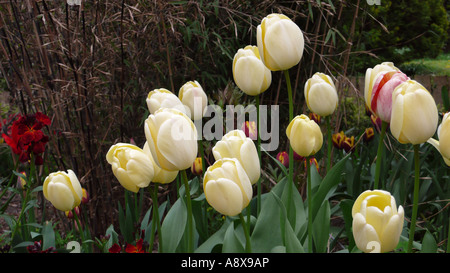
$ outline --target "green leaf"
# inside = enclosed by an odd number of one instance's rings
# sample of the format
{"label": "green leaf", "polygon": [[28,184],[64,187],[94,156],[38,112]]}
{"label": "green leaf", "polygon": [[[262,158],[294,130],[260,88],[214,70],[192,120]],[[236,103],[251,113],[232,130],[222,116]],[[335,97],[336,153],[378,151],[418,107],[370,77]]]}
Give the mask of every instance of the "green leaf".
{"label": "green leaf", "polygon": [[239,240],[235,233],[234,222],[231,222],[231,223],[228,227],[224,235],[222,251],[224,253],[244,253],[244,248],[242,244]]}
{"label": "green leaf", "polygon": [[281,199],[272,191],[271,192],[277,203],[281,212],[279,218],[280,216],[280,224],[282,236],[286,250],[287,253],[302,253],[305,251],[304,250],[300,242],[296,236],[289,221],[288,221],[286,208],[283,203]]}
{"label": "green leaf", "polygon": [[340,183],[342,176],[342,171],[348,158],[349,158],[350,153],[343,158],[335,165],[330,169],[320,184],[318,189],[313,196],[312,201],[312,214],[314,218],[315,216],[322,205],[324,201],[328,200],[329,197],[335,192],[336,186]]}
{"label": "green leaf", "polygon": [[324,202],[314,219],[313,224],[313,229],[312,233],[316,252],[321,253],[326,253],[327,249],[328,242],[330,230],[330,207],[329,202]]}
{"label": "green leaf", "polygon": [[163,251],[169,253],[175,253],[176,250],[184,233],[187,222],[187,210],[186,205],[183,198],[179,198],[174,204],[168,212],[163,222],[161,227],[162,233],[162,238],[164,246]]}
{"label": "green leaf", "polygon": [[43,244],[42,247],[43,250],[47,249],[50,247],[56,247],[55,242],[55,233],[53,229],[52,223],[47,221],[44,225],[42,229]]}
{"label": "green leaf", "polygon": [[223,244],[224,237],[229,225],[231,224],[231,221],[227,217],[221,228],[207,239],[207,240],[194,251],[196,253],[211,253],[216,246],[222,244]]}
{"label": "green leaf", "polygon": [[345,231],[347,235],[347,237],[349,241],[348,249],[352,249],[355,245],[354,239],[352,231],[352,223],[353,219],[351,213],[354,202],[353,200],[347,199],[346,200],[342,200],[339,204],[341,208],[345,224]]}
{"label": "green leaf", "polygon": [[421,253],[436,253],[437,251],[437,244],[432,234],[428,231],[427,231],[424,236],[422,243],[422,248]]}

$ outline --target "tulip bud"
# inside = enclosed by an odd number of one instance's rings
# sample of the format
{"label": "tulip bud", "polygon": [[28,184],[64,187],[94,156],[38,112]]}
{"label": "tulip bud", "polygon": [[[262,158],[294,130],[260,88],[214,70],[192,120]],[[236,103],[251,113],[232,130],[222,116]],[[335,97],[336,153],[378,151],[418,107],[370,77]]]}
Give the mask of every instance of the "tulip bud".
{"label": "tulip bud", "polygon": [[195,126],[191,119],[181,112],[175,109],[162,108],[149,116],[145,121],[144,130],[145,134],[151,153],[156,164],[161,168],[170,171],[176,171],[183,170],[190,168],[196,157],[198,152],[197,139],[197,131]]}
{"label": "tulip bud", "polygon": [[373,68],[369,68],[366,70],[365,79],[365,85],[364,94],[366,105],[373,113],[371,106],[373,87],[376,80],[379,76],[383,73],[394,71],[401,71],[391,62],[384,62],[382,63],[377,65]]}
{"label": "tulip bud", "polygon": [[69,211],[65,211],[65,213],[66,217],[70,219],[74,219],[74,217],[73,210],[74,210],[78,218],[79,216],[80,218],[80,207],[78,206]]}
{"label": "tulip bud", "polygon": [[178,96],[182,103],[189,108],[191,120],[197,120],[201,119],[206,111],[208,100],[206,95],[203,89],[200,84],[196,81],[189,81],[180,88]]}
{"label": "tulip bud", "polygon": [[371,141],[374,137],[374,130],[371,126],[370,128],[366,128],[364,133],[363,138],[364,142],[367,143]]}
{"label": "tulip bud", "polygon": [[444,115],[441,123],[438,128],[437,133],[439,141],[435,139],[431,138],[427,141],[429,143],[433,145],[441,154],[445,162],[449,167],[450,165],[450,112],[449,112]]}
{"label": "tulip bud", "polygon": [[404,211],[402,205],[397,208],[395,199],[389,192],[381,190],[375,190],[373,191],[367,190],[360,195],[356,200],[352,208],[353,224],[352,222],[353,234],[357,247],[364,252],[369,252],[373,249],[370,246],[377,245],[380,252],[387,252],[392,250],[397,246],[403,228],[404,216]]}
{"label": "tulip bud", "polygon": [[55,172],[49,174],[44,181],[43,188],[43,193],[45,198],[52,203],[53,206],[59,210],[64,211],[68,211],[79,205],[80,205],[82,196],[82,189],[78,179],[74,172],[72,170],[68,170],[68,172],[59,171]]}
{"label": "tulip bud", "polygon": [[348,137],[346,136],[343,142],[342,143],[342,148],[348,153],[352,151],[354,147],[354,136]]}
{"label": "tulip bud", "polygon": [[337,93],[336,88],[332,80],[328,75],[318,72],[306,81],[304,89],[304,93],[306,102],[309,110],[321,116],[328,116],[334,112],[338,104],[338,97]]}
{"label": "tulip bud", "polygon": [[191,167],[191,172],[195,175],[202,175],[203,172],[202,159],[201,157],[197,157]]}
{"label": "tulip bud", "polygon": [[382,122],[380,118],[373,114],[371,114],[371,117],[370,115],[372,125],[376,128],[378,132],[381,132]]}
{"label": "tulip bud", "polygon": [[399,85],[394,91],[392,97],[392,114],[390,128],[392,135],[401,143],[421,144],[425,142],[434,135],[438,124],[438,113],[436,104],[432,96],[422,85],[417,82],[412,80],[409,80]]}
{"label": "tulip bud", "polygon": [[[318,172],[319,172],[319,165],[315,157],[310,157],[310,166],[312,166],[314,164]],[[304,159],[305,171],[307,171],[306,168],[307,167],[306,163],[307,163],[306,159]]]}
{"label": "tulip bud", "polygon": [[293,159],[296,161],[303,161],[304,159],[304,157],[299,155],[294,151],[293,152]]}
{"label": "tulip bud", "polygon": [[216,161],[223,158],[236,158],[241,164],[248,176],[252,185],[256,183],[260,177],[260,164],[258,155],[255,144],[250,138],[246,137],[244,132],[241,130],[233,130],[224,135],[221,140],[216,143],[212,150],[213,155]]}
{"label": "tulip bud", "polygon": [[345,135],[343,131],[339,132],[332,135],[332,140],[333,146],[337,148],[338,149],[343,149],[343,144],[342,144],[344,141],[346,136]]}
{"label": "tulip bud", "polygon": [[147,187],[153,178],[154,174],[154,169],[151,161],[141,148],[131,144],[119,143],[118,144],[112,145],[107,153],[106,158],[108,163],[111,164],[112,170],[114,174],[122,186],[126,189],[133,192],[138,192],[140,188]]}
{"label": "tulip bud", "polygon": [[245,135],[251,139],[254,140],[258,139],[257,138],[257,134],[258,134],[257,130],[257,126],[255,121],[245,121],[242,126],[241,130],[244,131]]}
{"label": "tulip bud", "polygon": [[244,208],[248,206],[253,194],[252,185],[244,169],[238,160],[234,158],[226,158],[218,160],[211,166],[206,171],[203,182],[204,193],[207,201],[212,207],[220,213],[229,216],[234,216],[240,213]]}
{"label": "tulip bud", "polygon": [[308,114],[308,116],[310,119],[314,121],[318,124],[322,123],[321,122],[321,116],[315,113],[312,112]]}
{"label": "tulip bud", "polygon": [[166,184],[174,181],[177,176],[179,172],[180,171],[168,171],[161,168],[156,164],[154,160],[149,147],[148,142],[145,142],[144,146],[142,147],[143,151],[149,158],[152,163],[154,170],[154,176],[152,180],[152,182],[157,183]]}
{"label": "tulip bud", "polygon": [[289,156],[287,152],[286,151],[282,151],[277,154],[276,159],[282,163],[286,168],[289,166]]}
{"label": "tulip bud", "polygon": [[258,48],[261,58],[264,63],[270,70],[275,71],[286,70],[298,64],[300,61],[303,54],[304,46],[304,39],[303,34],[299,27],[290,19],[286,16],[282,14],[277,14],[273,13],[265,17],[257,28],[257,42]]}
{"label": "tulip bud", "polygon": [[[27,182],[22,176],[18,176],[17,181],[18,185],[20,189],[25,189],[25,187],[27,183]],[[26,173],[23,171],[19,173],[26,177]]]}
{"label": "tulip bud", "polygon": [[89,202],[89,195],[85,188],[82,188],[82,198],[81,203],[86,204]]}
{"label": "tulip bud", "polygon": [[184,105],[180,99],[174,94],[170,91],[164,88],[160,88],[149,92],[146,101],[148,107],[149,113],[153,114],[158,110],[162,108],[171,108],[176,109],[180,111],[190,117],[190,110],[188,106]]}
{"label": "tulip bud", "polygon": [[260,94],[268,89],[271,83],[271,71],[266,67],[262,61],[257,47],[249,45],[243,49],[239,49],[235,55],[233,59],[233,68],[232,66],[233,77],[236,84],[244,93],[251,96],[255,96]]}
{"label": "tulip bud", "polygon": [[323,142],[323,137],[322,133],[318,124],[308,118],[306,115],[302,114],[302,115],[297,116],[291,121],[286,130],[286,133],[289,140],[292,148],[295,152],[301,156],[306,157],[313,155],[321,149]]}

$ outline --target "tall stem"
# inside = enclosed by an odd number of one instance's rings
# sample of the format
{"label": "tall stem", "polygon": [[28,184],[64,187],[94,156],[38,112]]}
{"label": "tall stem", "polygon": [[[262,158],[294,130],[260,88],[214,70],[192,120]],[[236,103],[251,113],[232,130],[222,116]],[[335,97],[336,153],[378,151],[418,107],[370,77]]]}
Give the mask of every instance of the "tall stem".
{"label": "tall stem", "polygon": [[163,251],[163,244],[161,226],[159,216],[159,211],[158,209],[159,207],[157,193],[158,195],[158,186],[156,183],[153,190],[152,191],[153,214],[152,225],[152,236],[154,236],[154,232],[155,232],[154,228],[156,222],[156,227],[158,232],[159,244],[159,252],[162,253]]}
{"label": "tall stem", "polygon": [[306,160],[307,176],[307,190],[308,210],[308,252],[311,253],[313,248],[312,245],[312,219],[313,221],[312,212],[312,203],[311,184],[310,164],[310,157],[306,157],[305,160]]}
{"label": "tall stem", "polygon": [[[259,99],[259,95],[257,95],[255,96],[256,100],[257,120],[257,125],[256,129],[257,135],[257,151],[260,164],[261,166],[261,148],[260,129],[260,117],[259,106],[260,104]],[[261,178],[259,178],[257,182],[257,214],[258,216],[261,209]]]}
{"label": "tall stem", "polygon": [[414,239],[415,229],[416,224],[418,207],[419,191],[419,175],[420,171],[419,162],[419,144],[415,144],[414,147],[414,154],[415,176],[414,184],[413,201],[413,208],[410,226],[409,240],[408,245],[408,253],[412,253],[412,247]]}
{"label": "tall stem", "polygon": [[331,118],[330,116],[326,116],[327,134],[328,141],[327,142],[328,147],[327,154],[327,170],[328,172],[331,167],[331,155],[332,143],[331,126]]}
{"label": "tall stem", "polygon": [[245,236],[246,240],[246,244],[245,249],[247,253],[251,253],[252,252],[251,247],[251,245],[249,231],[246,224],[243,216],[241,212],[239,215],[241,221]]}
{"label": "tall stem", "polygon": [[185,170],[181,171],[185,188],[186,198],[188,217],[187,221],[188,227],[188,252],[191,253],[193,252],[194,238],[193,220],[192,215],[192,207],[190,195],[190,190],[187,175]]}
{"label": "tall stem", "polygon": [[[288,70],[284,70],[284,75],[286,80],[288,93],[289,105],[289,122],[292,121],[293,117],[293,98],[291,85],[290,78]],[[293,151],[291,146],[289,146],[289,183],[293,183]]]}
{"label": "tall stem", "polygon": [[382,121],[381,132],[379,138],[379,140],[377,154],[376,168],[375,173],[374,190],[378,189],[379,185],[380,174],[381,170],[381,165],[383,149],[383,142],[386,130],[388,123]]}
{"label": "tall stem", "polygon": [[80,221],[76,212],[75,208],[73,208],[72,211],[72,213],[74,217],[74,225],[75,227],[75,223],[78,227],[78,231],[81,237],[81,243],[83,244],[84,240],[85,242],[84,235],[84,231]]}

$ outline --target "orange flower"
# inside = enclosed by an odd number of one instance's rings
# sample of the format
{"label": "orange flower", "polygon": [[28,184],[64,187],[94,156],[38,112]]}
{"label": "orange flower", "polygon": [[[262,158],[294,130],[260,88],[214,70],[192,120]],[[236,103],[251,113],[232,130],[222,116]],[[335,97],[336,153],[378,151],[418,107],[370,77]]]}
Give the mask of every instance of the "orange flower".
{"label": "orange flower", "polygon": [[143,248],[143,240],[142,238],[137,241],[136,246],[130,245],[132,244],[127,244],[125,249],[126,253],[145,253],[145,250]]}
{"label": "orange flower", "polygon": [[364,133],[363,138],[364,142],[368,143],[369,142],[374,138],[374,130],[371,126],[370,128],[366,128]]}

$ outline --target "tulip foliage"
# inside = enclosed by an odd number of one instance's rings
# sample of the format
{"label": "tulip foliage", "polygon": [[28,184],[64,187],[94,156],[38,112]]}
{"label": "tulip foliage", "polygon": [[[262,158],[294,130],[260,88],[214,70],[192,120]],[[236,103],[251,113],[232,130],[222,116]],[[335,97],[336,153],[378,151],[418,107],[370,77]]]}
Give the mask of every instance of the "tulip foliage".
{"label": "tulip foliage", "polygon": [[[94,245],[102,252],[158,252],[165,253],[188,252],[204,253],[219,252],[287,253],[366,252],[408,252],[438,249],[438,243],[429,235],[421,241],[415,240],[418,231],[429,234],[427,227],[416,226],[420,202],[433,192],[437,200],[448,203],[450,189],[438,181],[439,176],[449,178],[447,170],[450,165],[450,113],[440,114],[432,95],[424,86],[408,77],[389,61],[368,69],[365,76],[364,101],[371,120],[381,124],[358,132],[330,126],[340,103],[338,86],[332,76],[316,71],[305,83],[302,91],[308,113],[296,112],[288,70],[299,64],[303,56],[305,40],[301,28],[284,14],[270,14],[257,25],[256,45],[247,45],[238,49],[230,64],[236,88],[256,102],[257,121],[246,121],[237,129],[227,130],[219,140],[207,141],[202,135],[203,131],[197,124],[208,118],[208,93],[197,80],[188,81],[178,89],[178,94],[163,87],[149,91],[143,104],[148,110],[142,120],[142,144],[115,141],[104,156],[107,169],[124,192],[124,203],[113,199],[110,208],[118,211],[118,225],[111,224],[104,237],[92,239],[83,204],[89,200],[86,190],[82,187],[84,174],[67,171],[53,170],[41,180],[32,156],[41,156],[48,139],[40,130],[51,123],[49,118],[40,113],[33,114],[31,123],[16,122],[5,139],[21,163],[29,161],[30,171],[21,173],[16,172],[23,195],[24,207],[18,221],[11,225],[13,241],[33,239],[28,234],[42,237],[45,242],[20,245],[16,248],[49,253],[56,247],[52,225],[44,224],[39,231],[28,229],[23,219],[33,219],[31,193],[42,191],[45,200],[72,220],[73,240],[82,244],[81,251],[90,252]],[[273,153],[262,148],[261,139],[260,96],[269,90],[275,72],[284,76],[286,87],[281,89],[289,101],[289,122],[280,132],[284,147]],[[442,155],[432,163],[439,164],[439,173],[432,173],[423,162],[432,158],[433,153]],[[394,149],[405,151],[403,160],[399,160]],[[343,223],[334,223],[338,217]]]}

